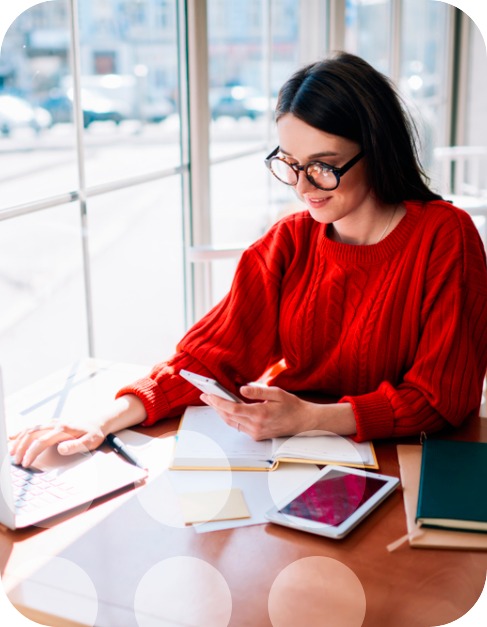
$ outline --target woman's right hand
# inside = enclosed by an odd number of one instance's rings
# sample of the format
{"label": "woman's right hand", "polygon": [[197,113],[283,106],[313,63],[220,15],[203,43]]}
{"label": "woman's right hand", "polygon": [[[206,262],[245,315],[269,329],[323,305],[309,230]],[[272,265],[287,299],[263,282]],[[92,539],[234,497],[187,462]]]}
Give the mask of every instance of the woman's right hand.
{"label": "woman's right hand", "polygon": [[46,423],[25,428],[10,437],[10,452],[15,463],[27,467],[31,466],[42,452],[51,446],[56,446],[60,455],[71,455],[77,453],[83,453],[96,449],[101,445],[108,434],[141,423],[146,417],[146,412],[142,401],[135,395],[129,394],[120,397],[113,402],[108,410],[96,417],[82,421],[78,420],[65,420],[57,419]]}

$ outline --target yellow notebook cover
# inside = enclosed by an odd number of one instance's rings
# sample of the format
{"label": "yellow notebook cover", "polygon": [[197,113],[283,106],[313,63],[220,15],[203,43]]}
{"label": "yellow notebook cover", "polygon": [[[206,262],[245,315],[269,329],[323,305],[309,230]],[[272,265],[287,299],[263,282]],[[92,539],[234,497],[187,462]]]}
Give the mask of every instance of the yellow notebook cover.
{"label": "yellow notebook cover", "polygon": [[372,442],[355,443],[351,439],[336,435],[313,432],[313,436],[296,436],[256,442],[246,434],[238,431],[227,425],[213,408],[206,406],[188,408],[181,420],[175,443],[171,469],[242,470],[274,470],[280,462],[296,463],[331,464],[370,469],[378,469],[378,464],[376,454]]}

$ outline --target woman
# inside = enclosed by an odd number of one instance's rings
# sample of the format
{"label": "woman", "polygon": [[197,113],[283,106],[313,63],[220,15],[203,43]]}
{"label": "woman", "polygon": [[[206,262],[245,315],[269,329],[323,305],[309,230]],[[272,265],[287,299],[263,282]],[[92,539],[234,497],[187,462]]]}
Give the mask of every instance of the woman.
{"label": "woman", "polygon": [[[214,407],[227,423],[257,439],[288,435],[316,429],[354,437],[357,441],[434,432],[448,425],[456,426],[478,412],[487,360],[487,274],[484,248],[469,215],[441,199],[427,187],[417,158],[412,127],[389,80],[360,58],[343,53],[298,71],[281,89],[276,112],[279,145],[265,161],[275,177],[293,188],[307,209],[282,219],[242,255],[230,293],[184,336],[172,358],[154,368],[150,375],[120,390],[111,412],[94,420],[94,427],[47,426],[38,432],[23,431],[13,439],[12,451],[17,462],[28,466],[47,445],[56,444],[63,455],[98,446],[107,433],[136,424],[149,425],[162,418],[181,414],[186,406],[205,402]],[[202,394],[178,375],[182,368],[215,378],[248,402],[238,404]],[[268,387],[245,385],[267,375]],[[312,394],[328,398],[328,404],[311,402]]]}

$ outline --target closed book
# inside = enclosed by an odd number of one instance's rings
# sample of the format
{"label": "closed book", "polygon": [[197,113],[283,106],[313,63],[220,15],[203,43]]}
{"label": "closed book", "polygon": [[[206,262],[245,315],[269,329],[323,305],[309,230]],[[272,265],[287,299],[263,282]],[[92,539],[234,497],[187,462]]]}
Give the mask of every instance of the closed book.
{"label": "closed book", "polygon": [[428,439],[423,442],[419,492],[416,516],[416,521],[419,525],[464,530],[487,532],[487,500],[486,496],[487,478],[487,443],[437,440]]}

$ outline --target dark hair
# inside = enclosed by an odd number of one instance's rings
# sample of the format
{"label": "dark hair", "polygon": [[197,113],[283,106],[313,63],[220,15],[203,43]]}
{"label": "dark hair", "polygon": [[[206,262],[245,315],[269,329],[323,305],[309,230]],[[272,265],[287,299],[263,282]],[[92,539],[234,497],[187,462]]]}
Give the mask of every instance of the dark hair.
{"label": "dark hair", "polygon": [[276,107],[276,121],[285,114],[290,113],[311,126],[334,135],[338,135],[357,142],[365,153],[368,178],[376,198],[385,203],[395,203],[405,200],[431,200],[442,198],[429,189],[426,176],[419,162],[416,143],[417,131],[390,80],[361,58],[348,53],[340,52],[322,61],[306,66],[295,73],[281,88]]}

